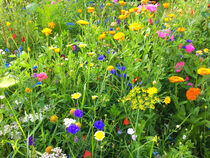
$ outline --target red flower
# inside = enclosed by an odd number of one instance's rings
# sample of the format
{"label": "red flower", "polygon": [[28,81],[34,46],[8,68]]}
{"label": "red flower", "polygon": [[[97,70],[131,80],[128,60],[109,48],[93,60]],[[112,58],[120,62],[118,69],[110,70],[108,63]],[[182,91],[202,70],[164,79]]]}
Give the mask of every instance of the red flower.
{"label": "red flower", "polygon": [[11,31],[14,29],[12,28],[8,29]]}
{"label": "red flower", "polygon": [[138,77],[132,81],[135,83],[139,78],[140,77]]}
{"label": "red flower", "polygon": [[15,40],[16,36],[16,34],[13,34],[13,40]]}
{"label": "red flower", "polygon": [[84,156],[84,158],[90,158],[91,157],[91,153],[90,152],[86,150]]}
{"label": "red flower", "polygon": [[129,125],[129,120],[128,122],[127,116],[126,116],[123,122],[126,126]]}
{"label": "red flower", "polygon": [[25,37],[23,35],[22,42],[26,41],[25,40]]}

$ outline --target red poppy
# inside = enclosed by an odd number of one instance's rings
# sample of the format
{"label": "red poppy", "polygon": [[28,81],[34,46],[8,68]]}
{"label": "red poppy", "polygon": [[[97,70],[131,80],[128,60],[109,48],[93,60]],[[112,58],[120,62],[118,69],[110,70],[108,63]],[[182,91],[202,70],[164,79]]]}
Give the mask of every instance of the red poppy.
{"label": "red poppy", "polygon": [[130,122],[128,121],[127,116],[126,116],[123,122],[126,126],[129,125]]}
{"label": "red poppy", "polygon": [[84,158],[90,158],[91,157],[91,153],[90,152],[86,150],[84,156]]}
{"label": "red poppy", "polygon": [[26,41],[25,40],[25,37],[23,35],[22,42]]}
{"label": "red poppy", "polygon": [[11,31],[14,29],[12,28],[8,29]]}
{"label": "red poppy", "polygon": [[15,40],[16,36],[16,34],[13,34],[13,40]]}

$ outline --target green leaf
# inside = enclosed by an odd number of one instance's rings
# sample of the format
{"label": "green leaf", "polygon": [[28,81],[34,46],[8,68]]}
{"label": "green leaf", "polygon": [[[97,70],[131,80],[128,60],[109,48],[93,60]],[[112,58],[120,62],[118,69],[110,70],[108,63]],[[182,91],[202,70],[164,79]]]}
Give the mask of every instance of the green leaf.
{"label": "green leaf", "polygon": [[3,77],[4,78],[0,78],[0,88],[7,88],[16,84],[17,83],[19,82],[13,78]]}
{"label": "green leaf", "polygon": [[3,118],[3,113],[0,113],[0,124],[2,122]]}

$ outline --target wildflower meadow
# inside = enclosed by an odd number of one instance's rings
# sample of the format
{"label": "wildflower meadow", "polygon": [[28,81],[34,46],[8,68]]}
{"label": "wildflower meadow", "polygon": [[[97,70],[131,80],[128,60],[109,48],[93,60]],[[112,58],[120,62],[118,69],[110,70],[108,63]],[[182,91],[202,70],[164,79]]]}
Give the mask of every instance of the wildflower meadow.
{"label": "wildflower meadow", "polygon": [[0,0],[0,158],[210,158],[210,130],[210,56],[210,0],[118,0]]}

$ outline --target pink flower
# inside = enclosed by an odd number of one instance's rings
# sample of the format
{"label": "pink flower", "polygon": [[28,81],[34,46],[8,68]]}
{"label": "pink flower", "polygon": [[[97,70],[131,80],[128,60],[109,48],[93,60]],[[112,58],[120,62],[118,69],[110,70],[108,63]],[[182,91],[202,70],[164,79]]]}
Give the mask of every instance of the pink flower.
{"label": "pink flower", "polygon": [[186,46],[186,50],[189,54],[190,53],[193,51],[194,51],[195,48],[194,47],[191,42],[190,44]]}
{"label": "pink flower", "polygon": [[149,22],[151,25],[152,23],[152,19],[150,17]]}
{"label": "pink flower", "polygon": [[157,6],[158,8],[159,4],[154,4],[156,5],[150,4],[149,4],[145,6],[145,9],[149,10],[151,12],[157,12]]}
{"label": "pink flower", "polygon": [[113,0],[113,3],[117,3],[119,1],[117,0]]}
{"label": "pink flower", "polygon": [[177,63],[175,67],[176,72],[180,72],[183,68],[184,66],[184,62],[179,62],[181,63]]}
{"label": "pink flower", "polygon": [[36,76],[40,82],[41,81],[44,79],[48,79],[46,78],[48,77],[46,73],[43,72],[36,75]]}
{"label": "pink flower", "polygon": [[188,75],[187,77],[186,75],[185,81],[187,82],[189,79]]}
{"label": "pink flower", "polygon": [[51,4],[55,4],[54,0],[53,2],[52,0]]}
{"label": "pink flower", "polygon": [[160,31],[155,32],[158,33],[159,37],[164,38],[165,38],[170,35],[171,31],[169,30],[162,30],[162,32]]}
{"label": "pink flower", "polygon": [[179,44],[179,49],[182,49],[183,45],[181,44]]}
{"label": "pink flower", "polygon": [[193,89],[193,83],[188,83],[187,86],[192,86]]}

